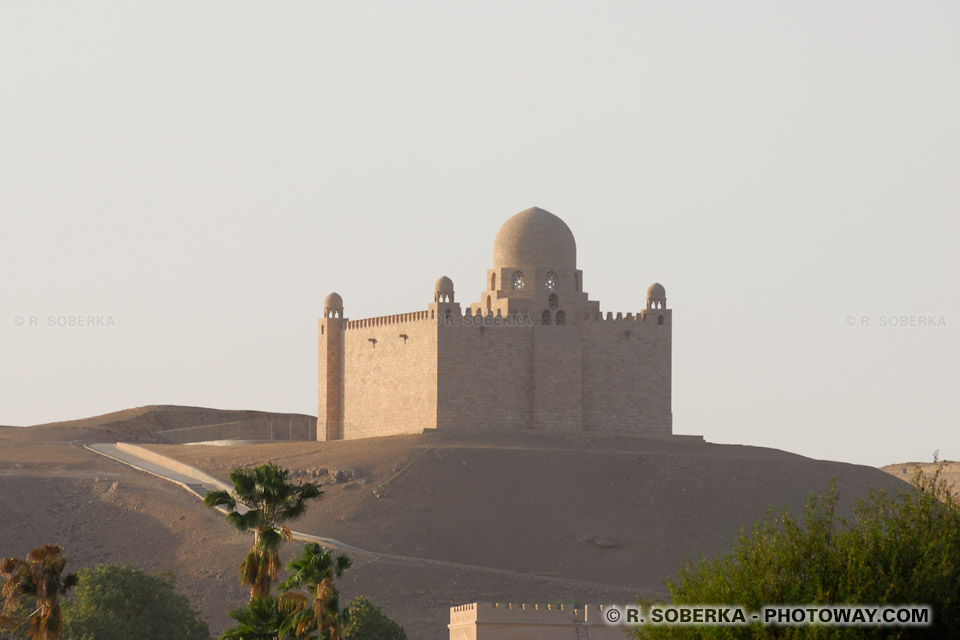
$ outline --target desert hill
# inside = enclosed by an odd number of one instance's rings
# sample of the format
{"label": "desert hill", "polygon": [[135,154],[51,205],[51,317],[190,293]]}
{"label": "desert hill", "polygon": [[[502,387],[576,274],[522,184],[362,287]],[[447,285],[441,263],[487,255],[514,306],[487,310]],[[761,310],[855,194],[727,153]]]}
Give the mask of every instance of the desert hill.
{"label": "desert hill", "polygon": [[[906,462],[889,465],[880,468],[884,471],[896,477],[905,481],[910,481],[918,469],[927,475],[932,475],[937,467],[937,463],[931,463]],[[942,461],[943,466],[941,476],[951,487],[952,492],[956,495],[960,495],[960,461]]]}
{"label": "desert hill", "polygon": [[[834,476],[844,505],[875,487],[904,487],[901,481],[874,468],[814,460],[776,450],[742,446],[622,438],[520,434],[426,434],[345,442],[282,442],[224,447],[149,444],[149,448],[225,478],[231,468],[272,461],[322,482],[326,496],[295,526],[296,530],[335,538],[375,553],[354,555],[356,563],[343,581],[343,596],[370,595],[407,628],[411,638],[445,639],[449,605],[477,600],[545,602],[624,602],[638,593],[662,592],[662,581],[685,558],[727,550],[740,527],[754,522],[773,504],[799,510],[810,491],[823,491]],[[98,424],[80,422],[0,431],[0,555],[22,555],[32,545],[55,540],[64,544],[73,568],[98,562],[129,562],[152,571],[174,570],[181,591],[198,606],[217,633],[229,624],[224,612],[246,600],[235,571],[248,542],[181,488],[87,451],[78,442],[150,421],[149,412],[175,407],[146,407],[114,414]],[[170,416],[164,426],[194,422],[189,410],[180,418]]]}
{"label": "desert hill", "polygon": [[316,417],[300,414],[276,413],[247,410],[224,410],[196,407],[169,405],[149,405],[76,420],[41,424],[28,428],[36,430],[35,436],[47,439],[74,440],[85,442],[106,442],[111,441],[177,443],[235,438],[265,440],[314,439]]}
{"label": "desert hill", "polygon": [[830,478],[836,478],[843,506],[866,494],[870,486],[893,488],[902,484],[877,469],[842,463],[819,461],[780,451],[753,447],[621,438],[522,434],[451,435],[429,434],[324,443],[283,443],[236,447],[153,446],[149,448],[225,478],[231,468],[269,460],[291,469],[345,472],[347,482],[326,482],[324,506],[309,513],[297,530],[314,531],[370,550],[650,590],[661,589],[663,578],[673,572],[682,558],[713,554],[728,548],[741,526],[760,519],[770,505],[786,505],[798,513],[810,492],[827,490]]}

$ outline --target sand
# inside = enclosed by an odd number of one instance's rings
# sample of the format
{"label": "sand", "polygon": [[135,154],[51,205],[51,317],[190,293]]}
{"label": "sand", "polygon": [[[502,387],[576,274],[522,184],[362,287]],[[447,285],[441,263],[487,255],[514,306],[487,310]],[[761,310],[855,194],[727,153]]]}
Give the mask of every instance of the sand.
{"label": "sand", "polygon": [[[375,553],[359,554],[341,584],[342,598],[369,595],[405,627],[412,639],[437,640],[447,637],[448,606],[475,601],[618,603],[663,592],[663,581],[685,557],[711,556],[729,548],[739,529],[758,520],[770,506],[787,506],[798,512],[810,491],[824,491],[835,477],[844,506],[874,487],[903,488],[903,481],[871,467],[814,460],[785,452],[755,447],[617,438],[528,434],[427,434],[345,442],[283,442],[239,446],[153,445],[149,447],[225,479],[231,468],[274,461],[298,474],[318,474],[326,495],[292,528],[341,540]],[[71,561],[70,570],[103,562],[127,562],[151,571],[170,570],[176,574],[178,589],[194,603],[217,634],[229,624],[226,611],[245,602],[246,592],[237,582],[236,570],[249,542],[183,489],[85,450],[81,445],[119,434],[147,440],[136,428],[156,428],[158,416],[143,408],[74,423],[0,430],[0,555],[23,555],[30,547],[47,542],[61,542]],[[214,411],[189,408],[200,422],[220,419]],[[341,471],[345,481],[333,483],[331,471]],[[285,556],[297,553],[297,545],[289,545]],[[177,408],[164,407],[168,420]]]}

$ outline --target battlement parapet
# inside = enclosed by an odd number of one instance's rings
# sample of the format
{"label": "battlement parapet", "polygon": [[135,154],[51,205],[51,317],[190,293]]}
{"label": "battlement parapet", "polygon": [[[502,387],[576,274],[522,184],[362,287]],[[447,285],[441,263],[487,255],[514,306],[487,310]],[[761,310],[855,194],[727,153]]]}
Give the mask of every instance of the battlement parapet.
{"label": "battlement parapet", "polygon": [[612,312],[590,312],[582,314],[579,319],[584,322],[609,323],[624,323],[637,322],[658,321],[660,316],[668,315],[669,309],[648,309],[635,313],[630,313],[616,312],[616,315]]}
{"label": "battlement parapet", "polygon": [[516,603],[480,603],[461,604],[450,608],[450,626],[473,624],[547,625],[551,626],[577,624],[603,624],[604,605],[540,604]]}
{"label": "battlement parapet", "polygon": [[358,329],[362,329],[408,323],[421,322],[435,320],[435,313],[430,310],[421,311],[397,314],[347,321],[344,327],[345,330]]}
{"label": "battlement parapet", "polygon": [[474,311],[471,307],[467,307],[464,312],[464,317],[485,318],[518,318],[529,315],[522,312],[509,313],[504,315],[501,309],[490,309],[478,308]]}

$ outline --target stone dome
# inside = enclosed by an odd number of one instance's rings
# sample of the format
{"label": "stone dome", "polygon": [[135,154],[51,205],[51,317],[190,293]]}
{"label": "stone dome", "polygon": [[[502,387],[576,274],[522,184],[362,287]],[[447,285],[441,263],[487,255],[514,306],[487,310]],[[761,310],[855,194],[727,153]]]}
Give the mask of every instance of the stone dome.
{"label": "stone dome", "polygon": [[493,263],[494,268],[522,267],[520,266],[550,268],[569,273],[576,270],[576,245],[574,237],[568,226],[560,218],[545,210],[535,207],[520,212],[508,219],[498,231],[494,244]]}
{"label": "stone dome", "polygon": [[446,276],[442,276],[436,281],[435,286],[435,292],[440,293],[454,293],[454,286],[452,280]]}
{"label": "stone dome", "polygon": [[341,296],[337,292],[332,292],[325,298],[324,303],[324,309],[343,309],[343,301]]}
{"label": "stone dome", "polygon": [[666,296],[665,288],[659,283],[654,282],[648,289],[647,292],[647,298],[655,300],[665,300]]}

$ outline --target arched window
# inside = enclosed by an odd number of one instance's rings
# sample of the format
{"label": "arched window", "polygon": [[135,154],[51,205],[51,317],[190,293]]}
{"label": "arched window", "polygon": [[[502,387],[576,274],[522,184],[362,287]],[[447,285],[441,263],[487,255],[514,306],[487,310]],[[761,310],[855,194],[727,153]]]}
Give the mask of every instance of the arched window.
{"label": "arched window", "polygon": [[556,273],[551,271],[546,274],[545,279],[545,286],[548,291],[553,291],[557,289],[558,285],[558,277]]}
{"label": "arched window", "polygon": [[558,298],[557,294],[550,294],[548,301],[548,305],[549,309],[554,310],[558,307]]}
{"label": "arched window", "polygon": [[488,311],[490,311],[492,307],[492,303],[491,296],[488,295],[486,301],[486,307]]}
{"label": "arched window", "polygon": [[661,315],[659,316],[658,317],[658,325],[663,325],[664,323],[664,317],[665,316]]}
{"label": "arched window", "polygon": [[575,289],[577,292],[581,292],[580,274],[579,273],[575,273],[574,275]]}
{"label": "arched window", "polygon": [[565,323],[565,314],[563,310],[559,310],[556,314],[556,324],[559,325],[564,325]]}
{"label": "arched window", "polygon": [[497,285],[497,276],[494,272],[491,277],[491,284],[490,288],[492,291],[496,291]]}
{"label": "arched window", "polygon": [[543,325],[551,325],[551,312],[548,310],[543,310],[541,317],[541,321]]}
{"label": "arched window", "polygon": [[512,288],[515,290],[522,290],[525,285],[525,277],[523,271],[515,271],[512,277]]}
{"label": "arched window", "polygon": [[452,310],[448,308],[445,313],[445,319],[448,323],[451,320],[452,316]]}

